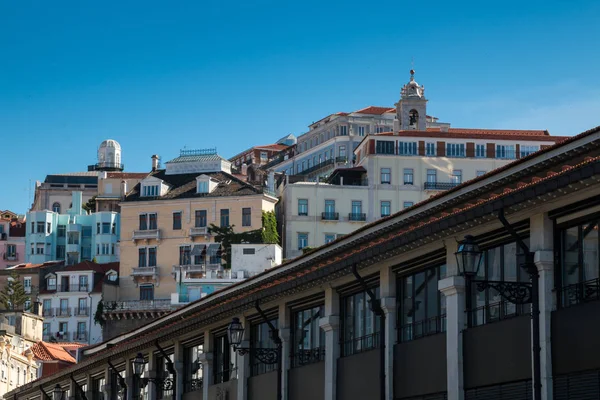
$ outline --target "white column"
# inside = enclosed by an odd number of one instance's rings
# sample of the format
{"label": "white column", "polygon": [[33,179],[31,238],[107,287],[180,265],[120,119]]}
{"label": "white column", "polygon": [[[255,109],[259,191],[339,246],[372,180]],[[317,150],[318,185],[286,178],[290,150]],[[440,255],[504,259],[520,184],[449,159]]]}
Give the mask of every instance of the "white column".
{"label": "white column", "polygon": [[397,335],[396,330],[396,310],[397,306],[396,297],[396,282],[395,275],[392,271],[391,267],[381,269],[380,280],[381,306],[385,314],[385,383],[386,381],[385,396],[386,400],[394,400],[394,347]]}
{"label": "white column", "polygon": [[339,314],[339,297],[336,291],[332,287],[325,288],[325,316],[319,320],[319,325],[325,332],[325,344],[326,348],[325,355],[325,392],[324,399],[333,400],[337,399],[337,361],[339,357],[340,350],[339,339],[339,325],[340,321]]}
{"label": "white column", "polygon": [[556,308],[554,292],[554,262],[553,243],[554,239],[553,222],[546,214],[539,214],[532,217],[530,221],[530,251],[535,252],[534,261],[539,274],[539,296],[540,318],[540,365],[542,391],[540,399],[534,400],[553,400],[552,360],[551,347],[551,313]]}
{"label": "white column", "polygon": [[174,383],[176,390],[176,398],[172,400],[181,400],[184,388],[184,378],[185,380],[184,372],[184,351],[183,347],[179,341],[175,339],[174,344],[174,353],[173,360],[174,366],[176,373],[176,379]]}
{"label": "white column", "polygon": [[287,400],[288,396],[288,378],[290,366],[290,356],[289,358],[291,344],[290,339],[290,323],[291,319],[290,314],[290,310],[283,302],[279,307],[279,314],[278,318],[279,330],[279,335],[282,342],[281,362],[282,374],[281,378],[282,400]]}
{"label": "white column", "polygon": [[213,334],[209,331],[205,331],[204,336],[203,353],[198,355],[198,361],[202,363],[202,372],[203,386],[202,390],[203,394],[203,399],[208,400],[209,398],[209,387],[213,381]]}

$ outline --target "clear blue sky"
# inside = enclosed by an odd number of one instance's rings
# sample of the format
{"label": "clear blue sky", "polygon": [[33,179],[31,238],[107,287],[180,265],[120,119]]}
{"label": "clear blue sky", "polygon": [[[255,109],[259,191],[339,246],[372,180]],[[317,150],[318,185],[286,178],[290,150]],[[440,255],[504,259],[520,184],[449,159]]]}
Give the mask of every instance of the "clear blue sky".
{"label": "clear blue sky", "polygon": [[456,127],[549,129],[552,134],[571,135],[600,124],[599,42],[600,1],[505,1],[487,2],[411,1],[379,2],[267,1],[58,1],[0,0],[0,138],[2,142],[3,183],[0,189],[0,208],[26,212],[34,182],[52,173],[78,171],[95,162],[97,145],[107,137],[121,142],[127,171],[148,171],[151,154],[159,153],[164,161],[177,156],[180,148],[216,147],[225,158],[253,145],[270,143],[289,133],[302,134],[308,124],[332,112],[354,110],[370,105],[392,106],[398,98],[414,56],[417,82],[425,85],[429,112]]}

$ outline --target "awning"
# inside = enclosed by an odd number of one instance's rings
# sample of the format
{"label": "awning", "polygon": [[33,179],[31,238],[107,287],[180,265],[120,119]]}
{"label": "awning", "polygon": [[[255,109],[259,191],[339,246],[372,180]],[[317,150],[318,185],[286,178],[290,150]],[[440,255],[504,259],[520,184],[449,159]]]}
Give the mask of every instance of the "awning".
{"label": "awning", "polygon": [[211,243],[208,245],[207,252],[210,255],[216,255],[217,250],[220,249],[221,245],[220,243]]}
{"label": "awning", "polygon": [[205,244],[197,244],[199,245],[194,245],[192,249],[190,254],[193,256],[201,256],[206,246]]}

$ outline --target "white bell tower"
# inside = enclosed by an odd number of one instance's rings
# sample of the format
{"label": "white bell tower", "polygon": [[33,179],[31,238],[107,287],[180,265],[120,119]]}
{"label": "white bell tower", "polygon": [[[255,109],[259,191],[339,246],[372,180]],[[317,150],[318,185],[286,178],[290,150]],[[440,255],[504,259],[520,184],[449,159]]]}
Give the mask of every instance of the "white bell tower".
{"label": "white bell tower", "polygon": [[394,127],[400,130],[411,130],[426,131],[426,106],[427,100],[424,95],[425,88],[417,83],[414,78],[415,71],[410,69],[410,81],[402,87],[401,94],[401,98],[396,105],[397,122]]}
{"label": "white bell tower", "polygon": [[101,171],[123,171],[123,166],[121,158],[121,148],[120,144],[116,140],[109,139],[102,142],[98,149],[98,162],[95,169]]}

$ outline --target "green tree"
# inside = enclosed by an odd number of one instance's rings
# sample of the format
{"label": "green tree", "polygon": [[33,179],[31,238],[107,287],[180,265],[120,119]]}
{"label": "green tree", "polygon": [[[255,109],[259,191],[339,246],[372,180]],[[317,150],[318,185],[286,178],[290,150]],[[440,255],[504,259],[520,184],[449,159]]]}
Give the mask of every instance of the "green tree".
{"label": "green tree", "polygon": [[279,244],[280,239],[277,230],[277,222],[276,217],[274,211],[262,211],[262,243],[269,244]]}
{"label": "green tree", "polygon": [[96,196],[92,196],[86,203],[82,205],[82,208],[90,213],[95,213],[96,211]]}
{"label": "green tree", "polygon": [[12,273],[9,278],[7,284],[0,291],[0,305],[6,310],[20,310],[25,303],[31,299],[26,292],[18,274]]}

